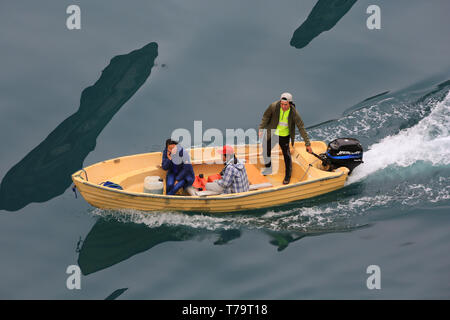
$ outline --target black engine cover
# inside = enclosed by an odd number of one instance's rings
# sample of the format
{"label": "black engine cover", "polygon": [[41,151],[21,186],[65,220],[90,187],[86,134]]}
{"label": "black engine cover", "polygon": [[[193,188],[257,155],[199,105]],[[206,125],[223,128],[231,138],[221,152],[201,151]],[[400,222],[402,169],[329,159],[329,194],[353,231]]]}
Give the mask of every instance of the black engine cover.
{"label": "black engine cover", "polygon": [[351,173],[354,168],[363,163],[363,149],[360,143],[357,139],[351,138],[339,138],[330,142],[327,149],[326,156],[329,164],[334,168],[342,167],[347,167]]}

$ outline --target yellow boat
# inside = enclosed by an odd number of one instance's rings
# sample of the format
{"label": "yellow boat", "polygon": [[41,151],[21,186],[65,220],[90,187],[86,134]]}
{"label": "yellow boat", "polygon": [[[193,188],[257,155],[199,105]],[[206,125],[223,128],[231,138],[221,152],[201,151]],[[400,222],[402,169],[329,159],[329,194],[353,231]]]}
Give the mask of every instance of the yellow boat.
{"label": "yellow boat", "polygon": [[[272,153],[272,159],[273,167],[279,169],[268,176],[263,176],[260,172],[264,165],[257,161],[261,154],[260,145],[245,145],[235,147],[237,157],[245,162],[251,191],[231,194],[187,196],[181,195],[152,194],[144,192],[144,179],[148,176],[158,176],[165,180],[166,172],[160,167],[162,156],[162,152],[154,152],[121,157],[97,163],[79,170],[72,175],[72,179],[76,187],[87,202],[93,206],[103,209],[134,209],[142,211],[180,211],[203,212],[231,212],[255,209],[280,205],[325,194],[343,187],[349,173],[349,169],[345,167],[340,167],[330,172],[323,169],[321,161],[314,156],[306,152],[304,142],[296,142],[291,152],[293,163],[291,182],[287,185],[283,185],[284,171],[284,163],[279,146],[275,147]],[[213,146],[204,148],[194,148],[190,150],[192,164],[196,175],[202,174],[206,176],[220,172],[223,167],[220,163],[221,156]],[[326,152],[327,146],[323,141],[312,141],[311,145],[315,153],[321,153]],[[99,184],[105,181],[110,181],[120,185],[124,190],[114,189]],[[274,154],[280,155],[277,160]],[[215,160],[217,164],[209,164]]]}

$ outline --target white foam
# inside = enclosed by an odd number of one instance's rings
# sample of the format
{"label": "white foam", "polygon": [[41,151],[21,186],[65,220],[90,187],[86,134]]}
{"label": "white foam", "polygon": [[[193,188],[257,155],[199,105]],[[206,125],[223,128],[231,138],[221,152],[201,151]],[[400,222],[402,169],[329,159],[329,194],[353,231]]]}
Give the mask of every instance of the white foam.
{"label": "white foam", "polygon": [[139,224],[144,224],[152,228],[163,226],[184,226],[199,229],[213,230],[220,229],[229,229],[226,223],[226,219],[199,214],[197,215],[189,215],[178,212],[146,212],[130,209],[126,209],[114,211],[98,209],[96,209],[91,213],[106,218],[112,218],[121,222],[131,222]]}
{"label": "white foam", "polygon": [[449,134],[450,112],[450,94],[449,92],[444,100],[436,104],[430,114],[414,126],[403,130],[393,136],[387,136],[379,142],[369,147],[369,150],[364,155],[364,164],[357,167],[349,178],[348,183],[353,183],[389,166],[407,167],[418,161],[425,161],[435,165],[450,165],[450,138]]}

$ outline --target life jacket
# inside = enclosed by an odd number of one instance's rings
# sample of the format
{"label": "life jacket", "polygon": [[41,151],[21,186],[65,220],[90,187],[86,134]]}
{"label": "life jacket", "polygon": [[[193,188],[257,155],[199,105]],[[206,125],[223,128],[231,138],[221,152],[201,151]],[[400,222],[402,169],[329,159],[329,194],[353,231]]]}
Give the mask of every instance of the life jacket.
{"label": "life jacket", "polygon": [[290,135],[288,124],[288,120],[290,112],[290,107],[289,109],[285,111],[280,107],[280,111],[279,120],[275,133],[276,135],[285,137]]}
{"label": "life jacket", "polygon": [[194,182],[192,186],[200,190],[205,190],[206,185],[207,181],[207,179],[203,177],[203,174],[198,175],[200,176],[196,176]]}
{"label": "life jacket", "polygon": [[208,178],[208,180],[206,181],[211,182],[215,182],[213,181],[222,179],[222,177],[220,173],[216,173],[218,174],[209,175]]}

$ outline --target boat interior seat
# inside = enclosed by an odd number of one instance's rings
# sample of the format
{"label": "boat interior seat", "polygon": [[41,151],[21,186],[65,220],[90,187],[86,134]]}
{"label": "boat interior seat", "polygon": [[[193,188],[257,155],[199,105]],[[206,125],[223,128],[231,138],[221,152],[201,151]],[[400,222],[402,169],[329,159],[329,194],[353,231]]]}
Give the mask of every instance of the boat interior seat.
{"label": "boat interior seat", "polygon": [[272,187],[273,185],[272,183],[268,182],[267,183],[255,184],[251,184],[249,187],[249,191],[252,191],[264,188]]}
{"label": "boat interior seat", "polygon": [[197,191],[197,195],[200,196],[205,196],[218,195],[222,193],[220,193],[215,191],[205,190],[203,191]]}
{"label": "boat interior seat", "polygon": [[251,164],[247,163],[246,162],[245,167],[247,173],[248,179],[250,185],[258,185],[268,183],[270,183],[266,176],[263,175],[255,164]]}
{"label": "boat interior seat", "polygon": [[142,177],[142,179],[138,179],[143,181],[146,175],[147,176],[151,175],[160,176],[161,178],[166,177],[160,173],[164,173],[162,169],[161,170],[158,166],[152,165],[154,166],[150,166],[130,171],[120,175],[115,176],[110,178],[110,180],[117,184],[121,185],[125,183],[126,185],[126,181],[130,179],[134,179],[136,177]]}
{"label": "boat interior seat", "polygon": [[[273,186],[270,182],[268,183],[257,184],[251,185],[249,187],[249,191],[254,191],[259,189],[272,187]],[[220,193],[215,191],[205,190],[203,191],[198,191],[197,190],[196,195],[201,196],[209,196],[222,194]],[[194,194],[189,194],[192,195]]]}

